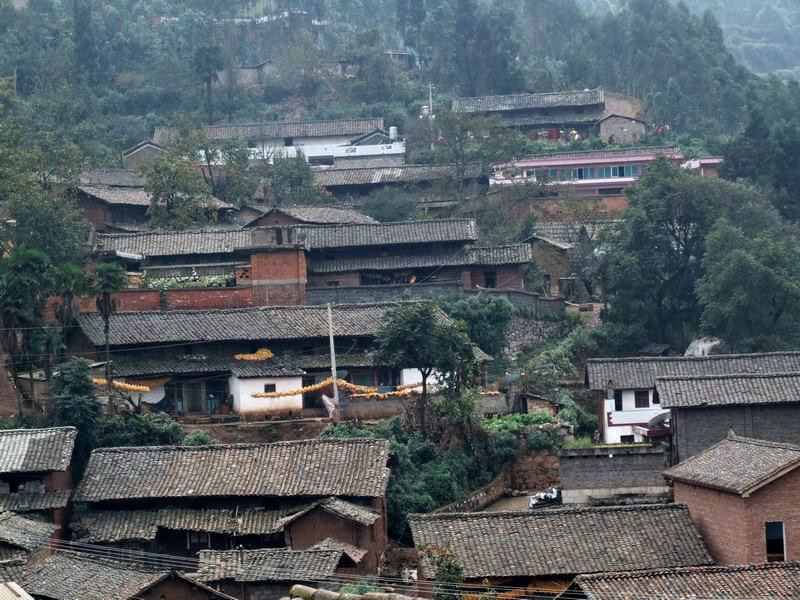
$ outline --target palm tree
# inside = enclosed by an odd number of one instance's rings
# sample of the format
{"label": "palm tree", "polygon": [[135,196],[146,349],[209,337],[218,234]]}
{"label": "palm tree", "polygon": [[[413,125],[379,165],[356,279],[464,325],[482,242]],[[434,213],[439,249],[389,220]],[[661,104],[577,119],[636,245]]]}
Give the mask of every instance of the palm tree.
{"label": "palm tree", "polygon": [[[91,279],[84,271],[74,264],[68,263],[55,267],[53,277],[55,294],[60,300],[55,309],[55,315],[61,327],[61,333],[62,339],[74,324],[76,315],[74,303],[76,298],[90,294],[92,290]],[[59,354],[59,362],[65,362],[64,347],[62,344]]]}
{"label": "palm tree", "polygon": [[127,277],[123,268],[118,263],[99,263],[94,270],[94,278],[93,291],[96,297],[96,307],[103,320],[104,326],[105,356],[105,377],[110,390],[111,380],[110,339],[109,335],[110,325],[110,317],[117,312],[117,304],[114,294],[125,288],[127,284]]}

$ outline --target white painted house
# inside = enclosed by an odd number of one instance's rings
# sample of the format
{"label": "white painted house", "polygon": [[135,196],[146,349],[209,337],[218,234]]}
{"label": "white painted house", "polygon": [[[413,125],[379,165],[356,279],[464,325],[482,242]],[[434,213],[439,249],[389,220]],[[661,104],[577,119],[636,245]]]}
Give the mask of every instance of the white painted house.
{"label": "white painted house", "polygon": [[[248,148],[251,162],[265,161],[272,162],[276,156],[294,157],[301,150],[312,167],[329,168],[396,166],[405,164],[405,142],[397,138],[397,128],[391,127],[385,132],[383,118],[367,118],[324,121],[290,121],[208,126],[204,128],[205,135],[212,140],[238,139]],[[166,148],[175,141],[178,131],[173,128],[155,128],[153,143]]]}

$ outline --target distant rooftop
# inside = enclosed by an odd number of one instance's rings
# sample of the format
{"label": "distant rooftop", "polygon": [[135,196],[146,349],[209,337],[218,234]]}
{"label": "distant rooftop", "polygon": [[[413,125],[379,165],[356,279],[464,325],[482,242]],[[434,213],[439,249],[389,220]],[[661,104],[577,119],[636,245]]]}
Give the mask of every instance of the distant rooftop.
{"label": "distant rooftop", "polygon": [[587,90],[535,93],[528,93],[457,98],[453,100],[452,109],[455,112],[469,113],[520,110],[542,108],[589,106],[604,103],[604,94],[602,88],[593,90]]}
{"label": "distant rooftop", "polygon": [[663,376],[656,379],[655,387],[659,394],[663,408],[677,408],[734,405],[745,405],[791,403],[800,402],[800,372],[787,372],[785,373],[750,373],[715,375],[679,376]]}
{"label": "distant rooftop", "polygon": [[[379,129],[383,129],[383,117],[375,118],[350,119],[319,121],[268,121],[256,123],[225,125],[211,125],[203,128],[205,134],[212,140],[220,140],[238,138],[245,140],[252,139],[324,137],[331,136],[358,136]],[[178,132],[177,128],[159,127],[154,130],[153,142],[165,148],[177,140]]]}

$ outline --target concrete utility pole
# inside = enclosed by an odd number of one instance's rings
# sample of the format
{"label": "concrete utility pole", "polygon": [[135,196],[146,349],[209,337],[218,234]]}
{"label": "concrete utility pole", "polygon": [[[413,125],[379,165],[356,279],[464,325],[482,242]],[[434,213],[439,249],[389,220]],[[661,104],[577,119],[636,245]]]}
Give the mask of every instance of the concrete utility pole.
{"label": "concrete utility pole", "polygon": [[327,316],[329,335],[329,339],[331,363],[331,372],[333,383],[333,399],[335,407],[335,419],[339,421],[340,414],[340,410],[337,379],[338,380],[335,351],[332,317],[332,311],[331,304],[327,303]]}

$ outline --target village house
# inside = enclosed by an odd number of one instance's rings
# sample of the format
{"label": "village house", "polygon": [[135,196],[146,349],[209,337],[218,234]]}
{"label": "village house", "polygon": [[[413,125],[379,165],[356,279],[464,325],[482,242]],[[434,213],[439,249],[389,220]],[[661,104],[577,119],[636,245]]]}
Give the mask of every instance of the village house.
{"label": "village house", "polygon": [[240,225],[254,227],[300,225],[362,224],[375,224],[379,222],[353,208],[328,206],[304,206],[300,205],[276,206],[251,202],[243,205],[235,213],[232,220]]}
{"label": "village house", "polygon": [[[405,292],[417,296],[459,296],[478,290],[525,290],[525,274],[532,258],[529,244],[477,247],[477,228],[472,219],[443,219],[426,221],[383,223],[364,222],[320,225],[277,225],[265,227],[215,228],[179,232],[151,231],[123,234],[96,234],[92,251],[98,256],[122,262],[130,274],[128,289],[117,294],[120,310],[216,308],[358,302],[393,299]],[[277,208],[266,217],[268,221],[295,221],[300,212]],[[321,210],[316,219],[326,218]]]}
{"label": "village house", "polygon": [[681,164],[682,167],[689,170],[694,173],[703,176],[717,176],[717,170],[725,158],[721,156],[707,156],[689,160]]}
{"label": "village house", "polygon": [[165,154],[168,151],[150,140],[145,140],[123,151],[122,156],[123,162],[126,169],[135,171],[145,162],[154,157]]}
{"label": "village house", "polygon": [[[386,503],[389,451],[388,441],[369,439],[314,439],[291,442],[178,447],[107,448],[93,450],[81,483],[75,491],[75,501],[86,503],[87,508],[70,525],[78,542],[117,545],[168,554],[192,556],[201,550],[280,548],[304,551],[323,542],[350,548],[349,566],[361,573],[375,573],[388,542]],[[343,549],[325,550],[336,555],[337,566],[343,555]]]}
{"label": "village house", "polygon": [[[748,373],[752,374],[793,373],[800,372],[800,352],[776,352],[770,353],[715,355],[701,357],[641,357],[588,359],[586,369],[586,384],[596,395],[599,432],[604,443],[619,443],[638,442],[670,434],[665,422],[670,418],[670,408],[663,406],[661,394],[657,389],[656,380],[662,377],[697,377]],[[728,426],[729,415],[750,410],[735,401],[728,407],[709,407],[709,416],[725,422],[725,424],[703,422],[703,427],[709,427],[709,434],[695,432],[691,435],[676,435],[673,439],[675,458],[680,460],[722,439],[731,425],[735,428],[742,421],[734,421]],[[797,423],[793,420],[785,423],[785,415],[773,421],[771,416],[756,432],[739,428],[742,433],[767,438],[766,430],[785,436]],[[765,415],[767,411],[782,412],[793,410],[784,400],[784,409],[760,409]],[[676,396],[671,402],[691,402],[691,398],[679,401]],[[723,396],[714,403],[727,404]],[[782,436],[776,441],[795,441]],[[683,409],[676,404],[671,415],[676,415],[675,409]],[[701,411],[703,406],[694,406],[692,410]],[[713,385],[720,386],[720,380],[712,380]],[[708,400],[697,400],[700,404]]]}
{"label": "village house", "polygon": [[[275,156],[294,157],[300,150],[312,167],[329,168],[396,166],[405,164],[405,142],[398,138],[396,127],[391,127],[385,132],[383,117],[372,118],[319,121],[282,121],[229,125],[213,125],[204,127],[203,132],[212,141],[238,139],[248,148],[252,163],[271,162]],[[156,127],[152,142],[159,147],[170,147],[177,140],[178,132],[175,128]]]}
{"label": "village house", "polygon": [[35,563],[51,552],[50,544],[60,533],[60,527],[52,523],[36,520],[11,512],[0,512],[0,563],[13,564],[23,567],[27,564]]}
{"label": "village house", "polygon": [[[320,397],[330,389],[294,393],[279,397],[253,397],[254,393],[291,392],[329,379],[331,374],[326,306],[285,306],[222,310],[120,312],[110,317],[109,342],[114,358],[112,370],[114,378],[149,387],[150,392],[132,395],[135,402],[178,415],[208,415],[230,410],[246,417],[327,416]],[[357,385],[384,388],[415,384],[421,381],[421,373],[410,365],[375,365],[369,352],[374,346],[376,333],[385,322],[387,312],[400,304],[394,303],[335,305],[331,310],[339,377]],[[98,313],[84,313],[77,317],[78,331],[73,334],[70,345],[72,353],[102,355],[105,342],[103,322]],[[351,398],[342,390],[342,411],[380,409],[381,401]],[[474,350],[478,363],[491,359],[476,346]],[[437,311],[437,319],[450,320],[443,312]]]}
{"label": "village house", "polygon": [[[346,199],[365,195],[377,189],[385,188],[408,189],[412,187],[424,196],[426,191],[436,190],[438,196],[445,196],[424,202],[424,208],[433,211],[448,208],[458,203],[458,199],[446,198],[452,194],[438,193],[442,190],[449,191],[473,184],[484,184],[487,180],[487,176],[482,166],[477,164],[460,165],[450,164],[428,165],[406,165],[342,168],[318,170],[314,173],[317,186],[324,188],[338,199]],[[263,181],[255,194],[256,198],[265,198]]]}
{"label": "village house", "polygon": [[576,247],[583,246],[589,247],[593,246],[601,233],[611,228],[616,221],[581,222],[568,220],[544,220],[537,223],[531,242],[533,260],[542,273],[544,293],[550,297],[572,299],[585,302],[591,299],[586,287],[574,271],[572,256]]}
{"label": "village house", "polygon": [[701,598],[709,600],[739,598],[753,598],[796,599],[800,590],[800,566],[795,563],[774,563],[770,564],[752,564],[733,566],[718,566],[678,568],[628,573],[608,573],[579,576],[568,590],[556,600],[618,600],[622,598]]}
{"label": "village house", "polygon": [[77,433],[73,426],[41,429],[16,429],[0,430],[0,511],[12,511],[24,516],[53,523],[59,526],[66,526],[66,509],[70,494],[71,484],[70,464]]}
{"label": "village house", "polygon": [[[151,203],[151,196],[146,187],[146,178],[139,172],[122,169],[98,169],[81,173],[77,185],[69,191],[76,197],[78,209],[91,224],[96,231],[134,231],[144,228],[148,221],[147,211]],[[232,210],[233,206],[214,198],[213,202],[217,220],[227,220],[227,214]]]}
{"label": "village house", "polygon": [[730,429],[746,436],[781,442],[800,443],[800,372],[763,372],[757,373],[660,377],[656,378],[655,391],[661,397],[662,408],[670,410],[670,427],[672,435],[674,463],[685,460],[724,438]]}
{"label": "village house", "polygon": [[[553,187],[554,195],[564,198],[591,199],[600,201],[600,212],[613,216],[622,212],[627,206],[624,190],[634,185],[649,164],[659,157],[664,157],[680,164],[684,158],[680,148],[674,147],[646,147],[614,148],[598,150],[561,152],[524,157],[505,164],[495,165],[489,181],[490,186],[521,185],[532,182],[543,182]],[[563,217],[563,210],[558,200],[542,202],[548,219]]]}
{"label": "village house", "polygon": [[[256,550],[230,550],[226,551],[204,550],[198,553],[199,565],[197,572],[190,575],[194,579],[217,588],[241,600],[276,599],[289,596],[289,590],[296,584],[323,582],[335,576],[343,555],[341,550],[323,550],[297,551],[286,549],[260,549]],[[327,587],[339,587],[330,583]]]}
{"label": "village house", "polygon": [[718,564],[731,565],[754,563],[793,561],[800,559],[800,505],[797,501],[800,493],[800,446],[738,436],[732,432],[721,441],[665,471],[664,476],[674,485],[675,501],[686,504],[693,519],[704,538],[712,555]]}
{"label": "village house", "polygon": [[160,565],[155,561],[133,556],[103,557],[97,553],[71,549],[54,553],[35,566],[22,570],[21,582],[29,593],[39,600],[242,600],[227,595],[171,569],[176,567]]}
{"label": "village house", "polygon": [[528,93],[458,98],[453,100],[452,111],[457,113],[495,117],[500,118],[505,125],[519,130],[533,137],[554,141],[570,138],[572,131],[582,138],[595,137],[598,122],[603,118],[605,107],[604,93],[602,89],[591,90],[537,93]]}
{"label": "village house", "polygon": [[[517,587],[524,594],[525,588],[556,593],[565,590],[577,574],[709,565],[712,561],[686,507],[674,504],[616,507],[566,508],[512,512],[434,513],[409,516],[409,522],[415,546],[422,556],[425,546],[448,548],[462,568],[465,584],[476,584],[474,587],[498,585]],[[420,563],[419,580],[432,580],[431,565],[423,558]]]}

